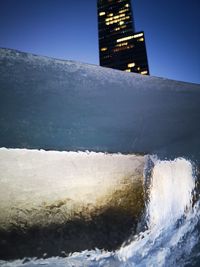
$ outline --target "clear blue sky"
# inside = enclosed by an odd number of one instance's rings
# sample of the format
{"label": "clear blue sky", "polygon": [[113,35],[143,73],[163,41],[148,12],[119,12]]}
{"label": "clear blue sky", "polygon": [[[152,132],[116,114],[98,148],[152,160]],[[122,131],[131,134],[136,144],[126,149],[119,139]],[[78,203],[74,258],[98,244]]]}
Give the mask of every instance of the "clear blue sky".
{"label": "clear blue sky", "polygon": [[[99,64],[98,53],[98,40],[97,21],[96,0],[0,0],[0,47],[12,48],[28,52],[64,59],[69,59],[94,64]],[[133,0],[133,12],[135,17],[136,31],[144,30],[146,37],[146,41],[151,75],[196,83],[200,83],[200,0]]]}

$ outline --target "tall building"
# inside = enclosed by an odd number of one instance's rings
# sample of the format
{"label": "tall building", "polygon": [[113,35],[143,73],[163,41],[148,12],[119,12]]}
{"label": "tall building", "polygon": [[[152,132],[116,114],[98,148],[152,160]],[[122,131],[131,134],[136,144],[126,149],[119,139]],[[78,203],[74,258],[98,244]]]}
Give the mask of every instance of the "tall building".
{"label": "tall building", "polygon": [[134,18],[132,13],[132,9],[131,0],[98,0],[98,18],[99,40],[99,45],[100,65],[103,66],[126,71],[129,72],[134,72],[142,74],[147,75],[149,74],[149,70],[146,49],[144,31],[138,32],[135,31]]}

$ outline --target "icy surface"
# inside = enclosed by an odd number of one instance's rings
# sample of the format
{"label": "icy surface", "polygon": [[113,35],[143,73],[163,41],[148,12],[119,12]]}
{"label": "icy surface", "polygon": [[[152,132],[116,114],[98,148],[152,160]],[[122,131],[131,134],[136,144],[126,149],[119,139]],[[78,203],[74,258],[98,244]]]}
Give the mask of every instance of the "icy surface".
{"label": "icy surface", "polygon": [[17,148],[25,148],[75,151],[80,150],[117,152],[126,153],[130,152],[149,153],[156,153],[162,157],[171,156],[193,156],[196,160],[200,158],[199,148],[200,144],[200,86],[198,85],[127,73],[115,70],[69,61],[64,61],[28,54],[6,49],[0,49],[0,147]]}
{"label": "icy surface", "polygon": [[[56,210],[57,214],[52,215],[51,223],[60,223],[76,218],[89,216],[93,213],[98,213],[97,211],[112,205],[112,200],[115,204],[115,194],[122,199],[117,200],[116,207],[128,205],[128,194],[134,194],[131,198],[132,213],[138,209],[137,198],[141,198],[140,191],[143,185],[143,173],[145,161],[145,156],[97,153],[91,152],[74,152],[42,151],[22,149],[12,149],[0,148],[0,229],[7,229],[15,224],[19,226],[19,221],[25,220],[27,224],[33,225],[38,224],[45,225],[50,224],[50,219],[46,213]],[[127,188],[132,189],[131,193],[128,193]],[[122,191],[121,195],[118,193]]]}
{"label": "icy surface", "polygon": [[[179,157],[173,161],[164,161],[156,160],[151,182],[149,200],[147,207],[146,217],[148,228],[137,235],[130,237],[130,242],[121,247],[120,249],[112,252],[102,251],[97,249],[90,251],[87,250],[80,253],[75,253],[63,258],[58,257],[43,259],[27,259],[10,262],[6,262],[0,261],[3,267],[38,267],[42,265],[50,267],[58,266],[61,267],[122,267],[142,267],[150,266],[154,267],[183,266],[199,266],[199,253],[197,245],[199,241],[199,231],[200,205],[199,200],[193,203],[193,195],[195,187],[195,178],[191,162]],[[196,246],[196,255],[194,256],[193,251]],[[157,216],[158,211],[162,216]],[[171,186],[173,183],[173,191]]]}

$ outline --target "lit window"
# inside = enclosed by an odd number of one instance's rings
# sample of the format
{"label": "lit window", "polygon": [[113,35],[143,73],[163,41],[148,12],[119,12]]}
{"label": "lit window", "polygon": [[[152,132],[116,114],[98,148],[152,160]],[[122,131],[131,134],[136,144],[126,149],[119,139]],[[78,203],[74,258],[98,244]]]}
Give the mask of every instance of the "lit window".
{"label": "lit window", "polygon": [[103,16],[107,13],[104,12],[101,12],[100,11],[99,16]]}
{"label": "lit window", "polygon": [[129,10],[127,9],[122,9],[124,10],[120,10],[119,13],[124,13]]}
{"label": "lit window", "polygon": [[118,27],[113,30],[118,31],[122,28]]}
{"label": "lit window", "polygon": [[140,67],[137,67],[138,72],[140,69]]}
{"label": "lit window", "polygon": [[140,34],[135,34],[133,38],[136,38],[144,36],[143,35],[143,33],[138,33]]}
{"label": "lit window", "polygon": [[129,63],[128,66],[130,68],[134,67],[135,65],[134,61],[133,63]]}
{"label": "lit window", "polygon": [[131,69],[127,69],[124,71],[128,72],[131,72]]}
{"label": "lit window", "polygon": [[114,23],[118,23],[119,21],[119,25],[120,25],[124,24],[124,20],[128,20],[130,17],[131,16],[126,16],[126,18],[123,14],[123,16],[117,16],[109,18],[107,18],[105,19],[106,25],[109,25]]}
{"label": "lit window", "polygon": [[119,47],[128,45],[128,42],[122,42],[124,43],[117,44],[116,47]]}
{"label": "lit window", "polygon": [[101,48],[101,50],[102,52],[107,51],[108,48],[106,47],[105,47]]}
{"label": "lit window", "polygon": [[144,71],[141,72],[142,75],[146,75],[148,73],[146,70]]}
{"label": "lit window", "polygon": [[113,13],[108,14],[109,17],[112,17],[113,15]]}
{"label": "lit window", "polygon": [[127,45],[125,46],[126,45],[123,46],[114,48],[113,51],[115,53],[126,50],[130,49],[134,47],[133,45]]}
{"label": "lit window", "polygon": [[143,36],[141,39],[140,37],[137,41],[141,42],[145,41],[144,40]]}
{"label": "lit window", "polygon": [[117,43],[128,40],[133,39],[135,37],[132,35],[130,36],[125,37],[118,39],[117,38]]}
{"label": "lit window", "polygon": [[126,4],[125,7],[129,7],[129,4]]}

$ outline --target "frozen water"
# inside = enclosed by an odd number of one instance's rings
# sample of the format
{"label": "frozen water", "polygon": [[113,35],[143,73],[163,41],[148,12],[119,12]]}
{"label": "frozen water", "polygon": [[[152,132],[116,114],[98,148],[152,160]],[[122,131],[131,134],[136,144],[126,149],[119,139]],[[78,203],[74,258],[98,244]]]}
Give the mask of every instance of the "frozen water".
{"label": "frozen water", "polygon": [[0,143],[0,147],[15,148],[24,148],[73,151],[84,150],[107,152],[136,153],[144,153],[157,154],[161,157],[185,156],[196,160],[200,158],[199,148],[200,144],[200,85],[181,82],[129,73],[71,61],[65,61],[48,58],[6,49],[0,49]]}

